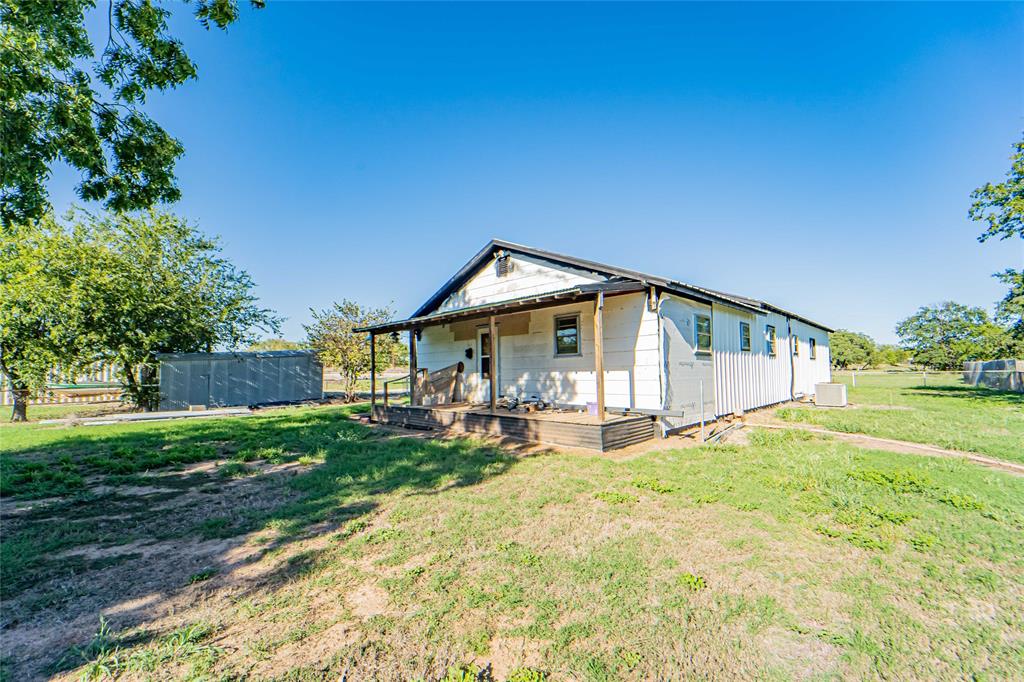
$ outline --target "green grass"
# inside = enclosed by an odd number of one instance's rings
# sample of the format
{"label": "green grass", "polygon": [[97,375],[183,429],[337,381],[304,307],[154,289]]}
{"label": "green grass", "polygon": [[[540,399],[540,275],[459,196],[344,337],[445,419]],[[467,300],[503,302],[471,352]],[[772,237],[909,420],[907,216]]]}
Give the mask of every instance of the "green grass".
{"label": "green grass", "polygon": [[[750,443],[655,452],[628,459],[579,453],[518,457],[472,439],[429,440],[393,437],[348,420],[349,408],[292,409],[247,419],[62,429],[23,426],[0,444],[5,469],[42,461],[91,482],[78,487],[13,478],[4,495],[27,501],[42,494],[59,498],[5,523],[2,564],[5,611],[39,630],[39,656],[85,677],[159,671],[161,678],[350,679],[474,679],[502,650],[507,664],[495,680],[704,678],[793,679],[1020,679],[1024,674],[1024,611],[1024,479],[962,461],[867,450],[797,431],[750,431]],[[70,614],[95,613],[135,598],[173,599],[182,590],[203,590],[204,602],[175,608],[177,623],[141,622],[81,633],[78,646],[60,655],[45,650],[47,616],[66,622]],[[253,467],[244,478],[223,477],[215,469],[176,478],[177,494],[201,494],[205,503],[172,508],[117,493],[140,484],[138,462],[151,462],[150,474],[170,474],[181,462],[170,451],[233,461],[307,463],[288,476]],[[110,565],[68,564],[61,551],[162,539],[173,542],[232,540],[260,550],[250,564],[216,554],[193,566],[151,550]],[[39,674],[13,658],[12,679]],[[107,462],[128,459],[128,475]],[[92,480],[114,489],[95,494]],[[165,611],[159,599],[144,613]]]}
{"label": "green grass", "polygon": [[920,373],[910,374],[858,375],[858,386],[854,388],[848,375],[835,377],[848,385],[848,397],[854,407],[844,409],[784,408],[777,411],[778,416],[787,421],[812,424],[832,430],[870,435],[933,445],[941,447],[978,453],[1015,462],[1024,462],[1024,395],[967,386],[952,374],[929,375],[926,387]]}

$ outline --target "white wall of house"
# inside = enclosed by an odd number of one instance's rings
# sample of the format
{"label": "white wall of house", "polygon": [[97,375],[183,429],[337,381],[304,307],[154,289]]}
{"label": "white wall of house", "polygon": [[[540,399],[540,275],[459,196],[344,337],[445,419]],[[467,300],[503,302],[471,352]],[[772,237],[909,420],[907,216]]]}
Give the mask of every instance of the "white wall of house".
{"label": "white wall of house", "polygon": [[[583,406],[597,400],[594,347],[594,302],[588,301],[529,312],[529,329],[525,333],[503,334],[498,317],[499,394],[527,398],[535,396],[555,404]],[[610,408],[632,408],[657,409],[661,407],[660,353],[657,314],[646,309],[646,294],[636,293],[605,298],[604,323],[604,354],[606,406]],[[463,360],[466,368],[464,383],[467,398],[472,402],[488,401],[489,381],[480,372],[480,349],[478,339],[456,341],[449,325],[425,328],[418,346],[418,367],[434,371]],[[571,314],[579,314],[581,353],[572,357],[555,355],[554,318]],[[473,348],[473,359],[466,359],[466,348]],[[486,329],[486,320],[480,320],[479,329]]]}
{"label": "white wall of house", "polygon": [[441,303],[437,310],[448,311],[483,304],[497,302],[560,290],[583,284],[605,281],[605,277],[586,271],[564,266],[560,266],[541,260],[518,254],[510,255],[512,270],[506,274],[499,276],[494,260],[482,267],[473,277]]}
{"label": "white wall of house", "polygon": [[[708,419],[790,400],[791,392],[798,396],[812,394],[816,383],[830,380],[830,360],[827,331],[773,312],[755,312],[719,303],[712,306],[674,294],[660,294],[657,313],[647,309],[645,292],[605,298],[604,351],[606,405],[611,408],[664,409],[683,412],[685,417],[665,419],[670,428],[693,424],[700,420],[700,382],[704,384],[704,414]],[[582,406],[595,400],[593,301],[530,311],[528,325],[509,325],[503,333],[499,317],[499,394],[523,398],[538,397],[553,404]],[[513,253],[511,271],[500,276],[494,260],[480,267],[478,272],[438,307],[444,311],[547,293],[607,279],[591,272]],[[418,366],[433,371],[464,361],[464,396],[473,403],[489,400],[489,380],[481,375],[479,337],[456,340],[450,325],[424,328],[418,347]],[[556,356],[554,341],[554,318],[568,314],[579,314],[581,353],[575,356]],[[712,353],[696,352],[695,314],[712,316]],[[750,324],[750,350],[740,349],[740,322]],[[767,326],[775,326],[776,354],[767,351]],[[816,358],[811,360],[809,339],[816,340]],[[801,346],[795,358],[790,330]],[[479,320],[479,328],[486,329],[486,320]],[[471,347],[473,358],[465,357]]]}
{"label": "white wall of house", "polygon": [[[831,381],[829,340],[828,333],[821,329],[797,320],[791,320],[791,328],[794,339],[799,341],[799,354],[793,357],[794,371],[794,391],[797,397],[804,395],[811,395],[815,393],[815,384]],[[813,337],[816,343],[815,359],[810,358],[810,341]]]}
{"label": "white wall of house", "polygon": [[[763,314],[715,304],[713,320],[713,344],[715,351],[716,397],[716,414],[721,415],[748,410],[784,401],[790,399],[790,387],[791,369],[789,355],[790,349],[786,317],[773,313]],[[740,322],[750,324],[750,351],[741,350]],[[776,354],[771,356],[768,346],[768,326],[774,326],[776,333]]]}
{"label": "white wall of house", "polygon": [[683,412],[683,417],[666,417],[663,421],[670,429],[698,423],[701,418],[701,382],[703,382],[703,413],[709,421],[715,413],[715,379],[712,352],[697,352],[695,316],[699,314],[711,316],[711,309],[709,305],[674,295],[665,294],[661,296],[659,308],[662,322],[662,341],[664,349],[664,367],[665,385],[662,409]]}

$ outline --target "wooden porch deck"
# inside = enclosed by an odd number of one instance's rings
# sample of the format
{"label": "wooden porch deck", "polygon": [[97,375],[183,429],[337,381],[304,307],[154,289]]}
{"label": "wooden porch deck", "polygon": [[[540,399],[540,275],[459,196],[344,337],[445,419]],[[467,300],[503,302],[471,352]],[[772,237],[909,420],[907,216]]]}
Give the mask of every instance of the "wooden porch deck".
{"label": "wooden porch deck", "polygon": [[493,412],[486,405],[460,404],[431,406],[379,405],[374,406],[373,419],[381,423],[424,429],[477,433],[500,437],[508,437],[524,441],[608,451],[652,439],[655,434],[654,419],[644,415],[606,415],[605,421],[585,413],[556,411],[522,413],[499,409]]}

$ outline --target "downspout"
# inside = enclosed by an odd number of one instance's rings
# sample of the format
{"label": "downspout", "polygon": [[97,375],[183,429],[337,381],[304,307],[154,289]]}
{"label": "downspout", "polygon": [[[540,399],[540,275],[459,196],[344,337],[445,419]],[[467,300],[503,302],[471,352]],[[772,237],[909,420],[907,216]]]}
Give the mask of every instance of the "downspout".
{"label": "downspout", "polygon": [[[657,323],[659,362],[659,395],[662,409],[666,409],[667,395],[667,388],[665,348],[665,342],[662,318],[660,294],[655,287],[651,286],[649,290],[648,306],[653,302]],[[669,427],[661,416],[658,421],[662,431],[662,437],[666,439]]]}
{"label": "downspout", "polygon": [[790,362],[790,400],[795,402],[795,371],[794,350],[791,323],[791,318],[787,316],[787,335],[789,346],[788,351]]}

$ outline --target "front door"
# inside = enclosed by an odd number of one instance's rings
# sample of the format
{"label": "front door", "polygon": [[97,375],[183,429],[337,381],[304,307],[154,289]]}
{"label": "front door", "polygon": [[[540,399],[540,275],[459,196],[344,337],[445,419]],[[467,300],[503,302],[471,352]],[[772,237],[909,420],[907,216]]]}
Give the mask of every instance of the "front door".
{"label": "front door", "polygon": [[487,328],[478,329],[477,358],[478,386],[478,394],[480,402],[489,402],[490,398],[490,374],[492,370],[491,336]]}

